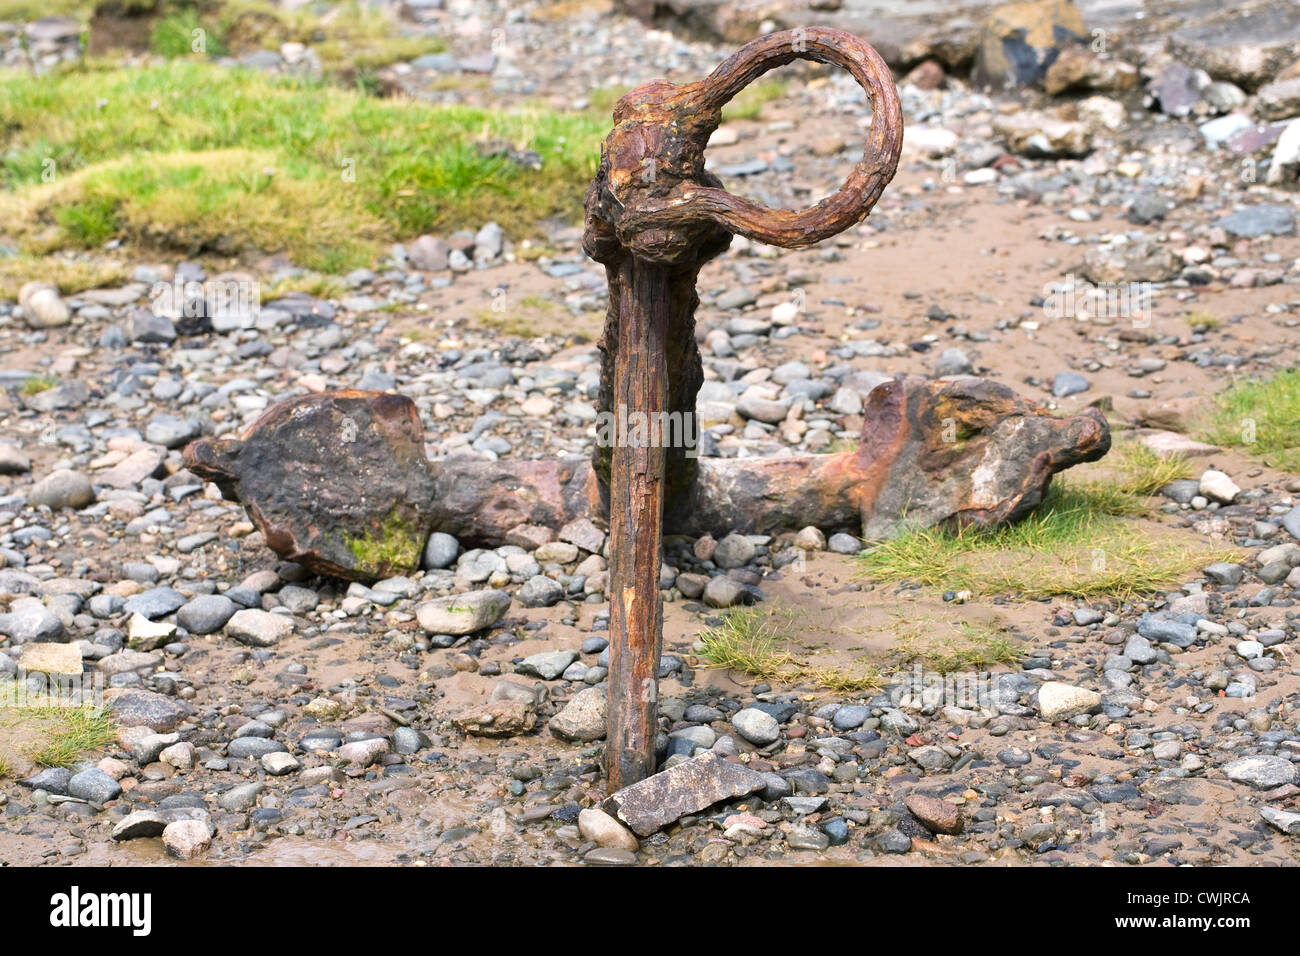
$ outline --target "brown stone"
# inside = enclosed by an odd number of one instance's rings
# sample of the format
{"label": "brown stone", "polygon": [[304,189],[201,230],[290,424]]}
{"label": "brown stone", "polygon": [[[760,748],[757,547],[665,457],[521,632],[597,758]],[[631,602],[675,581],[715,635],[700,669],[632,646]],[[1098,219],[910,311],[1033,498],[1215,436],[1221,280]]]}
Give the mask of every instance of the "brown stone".
{"label": "brown stone", "polygon": [[512,737],[531,731],[536,723],[536,707],[531,701],[521,698],[492,700],[480,705],[466,707],[451,717],[453,724],[468,735],[487,737]]}
{"label": "brown stone", "polygon": [[908,810],[931,832],[953,835],[958,834],[963,830],[963,819],[959,808],[944,800],[920,794],[911,794],[905,798],[904,803]]}

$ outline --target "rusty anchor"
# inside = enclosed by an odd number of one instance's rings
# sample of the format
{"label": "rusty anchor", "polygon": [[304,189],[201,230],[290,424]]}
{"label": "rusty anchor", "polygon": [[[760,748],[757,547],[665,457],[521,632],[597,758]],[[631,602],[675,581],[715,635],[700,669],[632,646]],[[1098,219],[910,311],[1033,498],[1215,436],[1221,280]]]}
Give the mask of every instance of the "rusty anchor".
{"label": "rusty anchor", "polygon": [[[870,212],[896,171],[902,140],[901,107],[889,69],[868,43],[837,29],[810,27],[769,34],[744,46],[702,81],[680,86],[659,79],[630,91],[617,102],[598,171],[585,197],[584,250],[606,268],[610,298],[602,337],[601,410],[650,427],[631,432],[628,440],[598,443],[593,463],[602,501],[609,515],[610,619],[609,698],[606,767],[610,793],[655,773],[657,671],[663,637],[659,584],[665,497],[690,489],[696,467],[688,441],[663,442],[673,429],[653,427],[693,416],[703,368],[694,336],[695,284],[701,266],[727,249],[734,234],[781,247],[806,247],[857,224]],[[709,137],[720,124],[722,107],[758,76],[798,58],[844,67],[866,91],[873,111],[863,156],[838,192],[802,210],[770,210],[728,193],[705,167],[704,153]]]}

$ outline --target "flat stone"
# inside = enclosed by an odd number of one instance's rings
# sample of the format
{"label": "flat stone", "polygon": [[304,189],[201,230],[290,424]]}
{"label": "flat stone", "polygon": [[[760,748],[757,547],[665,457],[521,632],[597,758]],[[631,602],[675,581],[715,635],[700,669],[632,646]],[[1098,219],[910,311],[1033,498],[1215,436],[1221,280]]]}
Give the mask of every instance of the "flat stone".
{"label": "flat stone", "polygon": [[417,619],[422,629],[429,633],[459,636],[476,632],[492,626],[499,621],[511,604],[511,596],[503,591],[492,589],[448,596],[423,603],[416,608]]}
{"label": "flat stone", "polygon": [[1283,833],[1293,836],[1300,836],[1300,813],[1280,809],[1268,806],[1264,806],[1259,809],[1260,818]]}
{"label": "flat stone", "polygon": [[1258,789],[1267,790],[1295,782],[1297,778],[1297,770],[1295,764],[1285,758],[1271,755],[1257,755],[1242,758],[1232,762],[1224,767],[1224,772],[1227,777],[1235,782],[1248,784]]}
{"label": "flat stone", "polygon": [[521,660],[515,667],[518,673],[539,677],[544,680],[557,680],[564,672],[578,657],[577,652],[566,650],[558,650],[535,654]]}
{"label": "flat stone", "polygon": [[26,644],[21,660],[21,664],[24,670],[30,673],[41,673],[61,677],[75,677],[82,674],[82,655],[78,645],[42,642]]}
{"label": "flat stone", "polygon": [[638,836],[645,837],[688,814],[696,813],[718,802],[742,796],[763,789],[766,783],[764,775],[741,765],[726,762],[712,750],[687,760],[613,793],[602,808],[627,825]]}
{"label": "flat stone", "polygon": [[1255,238],[1266,235],[1286,235],[1295,231],[1294,212],[1287,206],[1268,204],[1260,204],[1245,208],[1220,219],[1215,224],[1232,235],[1248,238]]}
{"label": "flat stone", "polygon": [[162,813],[152,810],[138,810],[129,814],[114,826],[111,832],[111,839],[119,842],[133,839],[159,837],[169,823]]}
{"label": "flat stone", "polygon": [[1156,431],[1142,435],[1141,443],[1161,457],[1171,457],[1180,455],[1188,457],[1203,457],[1219,453],[1222,449],[1218,446],[1194,440],[1178,433],[1169,431]]}

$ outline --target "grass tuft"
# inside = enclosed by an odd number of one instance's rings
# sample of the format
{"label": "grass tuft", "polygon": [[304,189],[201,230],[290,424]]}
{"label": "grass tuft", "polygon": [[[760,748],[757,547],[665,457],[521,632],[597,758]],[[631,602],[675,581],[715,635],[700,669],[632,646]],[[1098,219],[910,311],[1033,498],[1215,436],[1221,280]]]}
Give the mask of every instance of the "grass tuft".
{"label": "grass tuft", "polygon": [[896,583],[909,582],[935,588],[983,595],[1015,593],[1027,598],[1107,595],[1122,599],[1163,589],[1214,561],[1231,559],[1236,553],[1229,549],[1191,547],[1128,520],[1148,510],[1143,498],[1188,472],[1185,460],[1163,459],[1139,445],[1131,444],[1118,448],[1111,481],[1057,480],[1037,510],[1017,524],[997,529],[907,529],[867,550],[859,559],[863,573],[874,580]]}
{"label": "grass tuft", "polygon": [[896,633],[895,655],[901,665],[920,660],[929,670],[945,674],[959,671],[986,670],[998,665],[1014,663],[1020,659],[1021,653],[1012,640],[996,627],[988,623],[968,621],[948,622],[949,627],[925,627],[905,622],[900,618]]}
{"label": "grass tuft", "polygon": [[793,622],[791,614],[755,608],[740,608],[728,612],[721,623],[704,631],[700,636],[702,655],[712,667],[732,670],[765,680],[785,683],[812,682],[838,693],[866,692],[878,688],[883,682],[877,668],[869,665],[856,670],[829,666],[817,667],[806,664],[790,652]]}
{"label": "grass tuft", "polygon": [[[102,708],[72,705],[51,699],[46,703],[41,702],[43,698],[28,698],[18,707],[17,687],[12,680],[0,681],[0,738],[21,740],[24,756],[40,767],[60,767],[72,764],[101,749],[112,740],[114,731],[113,721]],[[11,772],[17,755],[0,754],[0,778]]]}
{"label": "grass tuft", "polygon": [[33,376],[24,380],[20,390],[21,394],[28,397],[36,395],[53,388],[58,385],[57,379],[51,376]]}
{"label": "grass tuft", "polygon": [[1290,471],[1300,471],[1300,368],[1281,370],[1268,379],[1239,379],[1215,397],[1202,425],[1204,439],[1215,445],[1241,447],[1262,457],[1267,464]]}

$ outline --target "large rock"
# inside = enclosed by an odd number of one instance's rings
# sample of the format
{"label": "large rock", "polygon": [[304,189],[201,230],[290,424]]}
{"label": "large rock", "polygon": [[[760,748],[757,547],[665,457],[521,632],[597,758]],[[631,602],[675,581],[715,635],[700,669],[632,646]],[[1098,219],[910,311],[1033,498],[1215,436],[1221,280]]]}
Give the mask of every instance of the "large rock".
{"label": "large rock", "polygon": [[1189,4],[1170,4],[1164,12],[1167,19],[1163,21],[1148,8],[1148,29],[1165,32],[1159,39],[1162,46],[1167,43],[1172,53],[1185,63],[1204,70],[1214,79],[1232,82],[1248,90],[1253,90],[1275,78],[1279,70],[1296,59],[1296,44],[1300,42],[1300,6],[1287,0],[1266,0],[1258,3],[1226,5],[1208,3],[1198,8]]}
{"label": "large rock", "polygon": [[424,603],[416,607],[417,621],[425,632],[457,636],[474,633],[492,626],[499,621],[511,604],[511,596],[502,590],[490,589],[442,597]]}
{"label": "large rock", "polygon": [[321,574],[366,581],[416,572],[433,521],[426,504],[433,494],[432,473],[424,451],[424,433],[413,401],[392,393],[350,390],[301,396],[274,405],[253,423],[239,439],[202,440],[185,447],[185,466],[242,501],[272,550]]}
{"label": "large rock", "polygon": [[1029,2],[1007,4],[992,11],[980,25],[971,82],[981,86],[1005,89],[1039,84],[1063,50],[1083,42],[1088,36],[1081,14],[1070,0],[1033,0]]}
{"label": "large rock", "polygon": [[616,792],[610,796],[603,806],[604,810],[624,823],[637,835],[644,837],[688,814],[696,813],[718,802],[746,795],[763,789],[767,782],[765,776],[740,764],[726,762],[713,750],[682,762]]}

